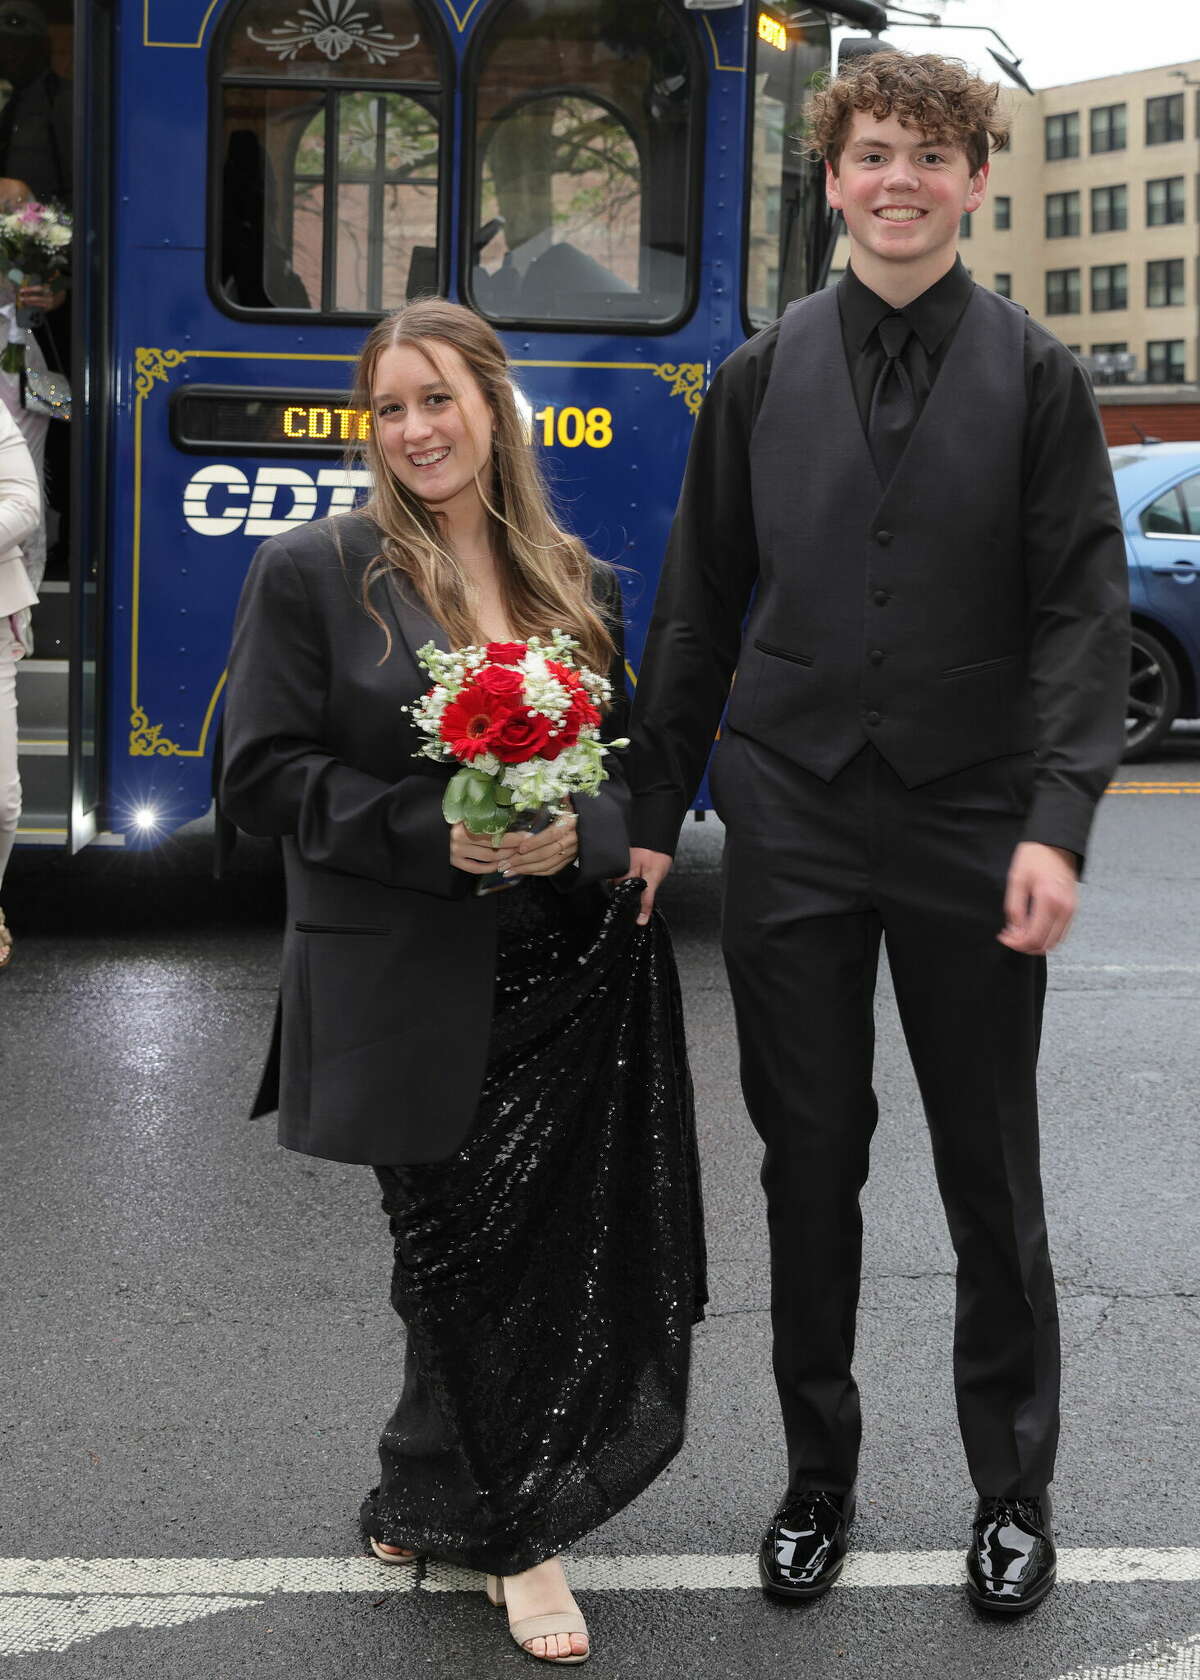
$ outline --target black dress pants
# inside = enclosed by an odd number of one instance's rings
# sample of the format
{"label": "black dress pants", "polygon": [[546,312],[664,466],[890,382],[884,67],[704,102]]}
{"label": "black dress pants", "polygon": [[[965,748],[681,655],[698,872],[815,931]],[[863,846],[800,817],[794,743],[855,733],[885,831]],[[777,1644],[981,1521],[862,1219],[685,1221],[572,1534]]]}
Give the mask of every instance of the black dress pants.
{"label": "black dress pants", "polygon": [[1045,983],[1045,960],[1015,954],[998,943],[1007,870],[1021,833],[1033,777],[1032,754],[995,760],[910,791],[870,746],[828,784],[747,738],[727,731],[717,749],[712,778],[715,804],[728,829],[724,868],[723,943],[737,1019],[743,1093],[765,1148],[763,1170],[771,1248],[774,1362],[788,1449],[790,1489],[847,1490],[855,1478],[861,1430],[859,1397],[852,1370],[861,1265],[860,1195],[878,1112],[872,1084],[874,991],[881,936],[885,942],[904,1032],[924,1102],[937,1177],[958,1262],[954,1373],[960,1425],[972,1480],[983,1495],[1040,1493],[1051,1482],[1058,1430],[1059,1329],[1040,1184],[1036,1071]]}

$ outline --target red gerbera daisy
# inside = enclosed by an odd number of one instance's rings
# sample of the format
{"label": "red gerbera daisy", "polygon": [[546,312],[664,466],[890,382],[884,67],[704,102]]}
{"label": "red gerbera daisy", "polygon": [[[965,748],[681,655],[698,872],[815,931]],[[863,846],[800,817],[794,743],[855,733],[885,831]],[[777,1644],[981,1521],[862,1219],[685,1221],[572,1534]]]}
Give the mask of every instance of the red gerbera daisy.
{"label": "red gerbera daisy", "polygon": [[490,693],[475,685],[469,685],[462,690],[457,698],[446,706],[440,725],[440,736],[459,760],[471,761],[492,750],[492,736],[508,718],[513,710],[511,697]]}

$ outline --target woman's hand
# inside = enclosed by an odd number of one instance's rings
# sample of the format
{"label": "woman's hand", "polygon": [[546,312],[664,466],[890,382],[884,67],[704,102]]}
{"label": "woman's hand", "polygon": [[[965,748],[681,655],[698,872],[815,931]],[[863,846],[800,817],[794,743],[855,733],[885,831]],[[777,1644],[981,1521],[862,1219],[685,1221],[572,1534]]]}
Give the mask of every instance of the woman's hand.
{"label": "woman's hand", "polygon": [[513,834],[501,836],[498,844],[493,844],[492,836],[480,836],[472,833],[460,822],[453,825],[450,831],[450,859],[454,867],[472,875],[486,875],[505,868],[513,861],[520,836]]}
{"label": "woman's hand", "polygon": [[46,312],[55,310],[66,301],[67,294],[64,288],[53,288],[48,282],[35,285],[20,286],[17,293],[18,307]]}
{"label": "woman's hand", "polygon": [[578,858],[577,818],[573,812],[566,812],[557,817],[548,827],[537,833],[525,832],[505,837],[516,841],[515,856],[507,870],[510,875],[553,876],[573,864]]}

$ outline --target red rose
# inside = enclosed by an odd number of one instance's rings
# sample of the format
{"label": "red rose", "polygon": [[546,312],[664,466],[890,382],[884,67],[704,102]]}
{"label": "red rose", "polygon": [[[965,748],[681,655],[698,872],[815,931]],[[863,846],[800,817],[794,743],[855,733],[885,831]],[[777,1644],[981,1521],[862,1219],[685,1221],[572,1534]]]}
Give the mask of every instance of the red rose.
{"label": "red rose", "polygon": [[492,696],[510,698],[515,701],[523,695],[524,679],[520,672],[503,665],[489,665],[477,670],[474,679],[474,685]]}
{"label": "red rose", "polygon": [[516,642],[490,642],[485,649],[489,663],[500,665],[513,665],[519,663],[526,655],[528,651],[527,644]]}
{"label": "red rose", "polygon": [[440,735],[458,759],[469,761],[493,750],[493,738],[497,728],[511,714],[511,704],[504,697],[489,693],[474,683],[463,689],[457,698],[446,706],[440,725]]}
{"label": "red rose", "polygon": [[525,709],[508,713],[491,735],[489,748],[502,762],[512,764],[521,763],[543,754],[550,740],[550,721],[541,714]]}

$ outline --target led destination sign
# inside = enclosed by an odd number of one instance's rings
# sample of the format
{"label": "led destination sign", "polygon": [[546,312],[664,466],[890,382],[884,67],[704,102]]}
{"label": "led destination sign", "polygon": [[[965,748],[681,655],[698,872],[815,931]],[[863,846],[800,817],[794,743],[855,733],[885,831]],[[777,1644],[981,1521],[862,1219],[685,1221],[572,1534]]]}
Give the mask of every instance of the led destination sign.
{"label": "led destination sign", "polygon": [[276,454],[340,455],[370,436],[370,412],[350,406],[344,397],[324,391],[269,390],[186,385],[175,390],[171,407],[171,436],[177,446],[190,452],[267,455]]}

